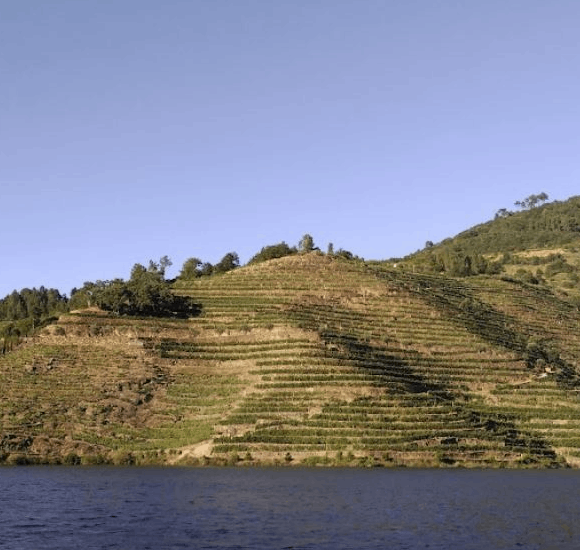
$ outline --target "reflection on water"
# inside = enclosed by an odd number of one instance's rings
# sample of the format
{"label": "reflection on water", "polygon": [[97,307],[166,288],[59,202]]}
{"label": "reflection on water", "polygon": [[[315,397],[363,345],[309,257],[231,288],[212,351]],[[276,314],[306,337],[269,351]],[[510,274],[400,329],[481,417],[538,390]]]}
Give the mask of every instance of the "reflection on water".
{"label": "reflection on water", "polygon": [[417,549],[570,549],[580,547],[580,471],[380,470],[332,469],[208,469],[26,467],[0,469],[0,548],[91,549],[258,548],[330,549],[365,548]]}

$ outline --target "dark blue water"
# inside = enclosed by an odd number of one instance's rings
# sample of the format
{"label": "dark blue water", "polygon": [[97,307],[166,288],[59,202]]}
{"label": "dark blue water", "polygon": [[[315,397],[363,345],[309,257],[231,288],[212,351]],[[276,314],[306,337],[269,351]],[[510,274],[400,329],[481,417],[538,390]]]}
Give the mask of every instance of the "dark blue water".
{"label": "dark blue water", "polygon": [[486,549],[564,550],[580,548],[580,471],[378,470],[336,469],[208,469],[26,467],[22,468],[0,468],[0,549],[168,549],[191,548],[313,549]]}

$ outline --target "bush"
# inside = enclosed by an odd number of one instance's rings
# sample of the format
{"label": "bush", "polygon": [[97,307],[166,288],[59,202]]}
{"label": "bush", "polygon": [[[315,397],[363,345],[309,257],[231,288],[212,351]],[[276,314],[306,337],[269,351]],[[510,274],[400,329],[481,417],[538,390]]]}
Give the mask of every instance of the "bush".
{"label": "bush", "polygon": [[135,266],[143,269],[133,269],[132,276],[128,282],[117,279],[113,281],[99,281],[95,284],[90,283],[91,300],[104,310],[123,315],[162,317],[172,317],[185,318],[199,315],[201,311],[201,306],[186,297],[174,295],[171,291],[169,283],[163,280],[159,273],[146,271],[140,266]]}
{"label": "bush", "polygon": [[99,453],[95,455],[84,455],[81,459],[81,463],[84,465],[100,465],[108,463],[106,459],[103,455]]}
{"label": "bush", "polygon": [[545,274],[547,277],[551,277],[559,273],[571,273],[575,271],[574,266],[568,264],[564,258],[558,258],[558,259],[545,266]]}
{"label": "bush", "polygon": [[539,284],[540,280],[529,271],[525,269],[521,268],[516,271],[515,276],[517,279],[525,283],[532,284]]}
{"label": "bush", "polygon": [[81,457],[76,454],[77,453],[71,452],[66,455],[63,459],[63,464],[68,465],[80,465],[81,463]]}
{"label": "bush", "polygon": [[253,264],[266,261],[272,259],[279,258],[295,254],[297,253],[297,249],[294,247],[289,247],[284,241],[274,245],[265,246],[249,260],[248,264]]}

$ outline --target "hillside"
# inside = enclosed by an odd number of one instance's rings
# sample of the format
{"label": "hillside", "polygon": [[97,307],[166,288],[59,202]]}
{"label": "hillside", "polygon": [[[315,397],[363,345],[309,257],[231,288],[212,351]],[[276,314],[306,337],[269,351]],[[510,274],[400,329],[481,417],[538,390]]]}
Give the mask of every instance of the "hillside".
{"label": "hillside", "polygon": [[482,274],[500,275],[527,283],[544,285],[568,295],[575,303],[580,304],[580,195],[563,202],[558,201],[528,208],[517,212],[500,209],[493,220],[475,226],[453,237],[436,244],[428,242],[424,249],[399,260],[388,262],[392,266],[395,262],[402,269],[464,277]]}
{"label": "hillside", "polygon": [[468,252],[481,254],[513,252],[531,249],[560,247],[577,242],[580,237],[580,196],[574,196],[565,201],[557,201],[526,208],[520,211],[513,212],[506,209],[500,209],[493,220],[475,226],[461,233],[452,239],[447,239],[441,244],[459,246]]}
{"label": "hillside", "polygon": [[201,303],[201,315],[187,319],[140,318],[108,314],[94,308],[61,315],[57,322],[0,359],[0,457],[5,463],[56,462],[72,463],[259,464],[263,463],[412,466],[554,467],[580,465],[580,311],[549,287],[483,275],[461,279],[345,260],[311,252],[268,261],[215,276],[174,283],[174,292]]}

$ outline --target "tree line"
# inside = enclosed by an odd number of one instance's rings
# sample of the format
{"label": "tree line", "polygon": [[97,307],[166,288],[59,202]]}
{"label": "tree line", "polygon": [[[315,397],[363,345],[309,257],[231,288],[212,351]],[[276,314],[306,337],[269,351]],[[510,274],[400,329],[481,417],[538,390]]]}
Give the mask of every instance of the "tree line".
{"label": "tree line", "polygon": [[[185,261],[177,278],[179,280],[188,280],[222,274],[240,267],[239,255],[235,252],[228,252],[217,264],[213,265],[196,257],[189,258]],[[274,244],[262,247],[261,250],[252,256],[246,265],[251,265],[270,260],[303,253],[315,252],[316,251],[320,252],[320,248],[315,244],[314,239],[309,233],[305,233],[300,240],[297,246],[290,246],[284,241]],[[340,249],[334,251],[333,243],[329,243],[326,254],[332,256],[352,260],[361,260],[361,258],[346,250]]]}
{"label": "tree line", "polygon": [[[69,298],[55,289],[40,288],[16,290],[0,300],[0,351],[5,351],[8,344],[30,334],[62,313],[94,306],[119,315],[166,317],[190,317],[200,314],[201,306],[190,299],[172,293],[172,283],[176,281],[166,279],[166,270],[173,264],[168,256],[163,256],[157,261],[150,260],[148,266],[138,263],[133,266],[128,281],[121,278],[85,282],[81,288],[73,288]],[[183,264],[176,280],[186,280],[223,275],[240,267],[240,260],[237,252],[227,252],[216,265],[191,256]],[[307,233],[300,240],[297,246],[290,246],[285,242],[265,246],[250,259],[247,266],[277,258],[320,250],[315,244],[312,236]],[[341,248],[335,252],[331,242],[327,250],[328,255],[351,260],[361,258]]]}
{"label": "tree line", "polygon": [[37,329],[52,321],[55,315],[68,310],[68,299],[56,289],[48,289],[42,286],[38,289],[25,288],[20,291],[15,291],[0,300],[0,354],[9,351],[23,337],[32,333]]}
{"label": "tree line", "polygon": [[62,295],[57,289],[47,289],[42,286],[38,289],[35,288],[31,289],[25,288],[18,292],[15,290],[4,298],[0,300],[0,320],[7,321],[16,321],[31,317],[39,320],[43,317],[52,314],[56,311],[66,311],[68,301],[66,295]]}
{"label": "tree line", "polygon": [[138,262],[133,267],[128,281],[118,278],[108,281],[85,282],[81,289],[73,289],[69,305],[69,309],[79,309],[93,306],[97,306],[101,309],[121,315],[128,315],[158,317],[188,317],[198,315],[201,307],[188,298],[176,295],[171,291],[171,281],[166,280],[165,275],[166,270],[172,263],[168,256],[163,256],[158,263],[150,260],[148,268]]}
{"label": "tree line", "polygon": [[503,208],[497,211],[494,220],[475,226],[459,234],[455,237],[446,239],[436,245],[430,241],[426,242],[424,249],[408,257],[411,264],[421,270],[447,274],[453,276],[467,276],[481,274],[497,274],[503,271],[503,266],[509,263],[511,254],[522,250],[539,248],[558,247],[577,242],[580,237],[580,197],[573,197],[564,202],[555,201],[547,204],[548,195],[543,192],[538,194],[534,194],[514,203],[521,211],[514,212]]}

